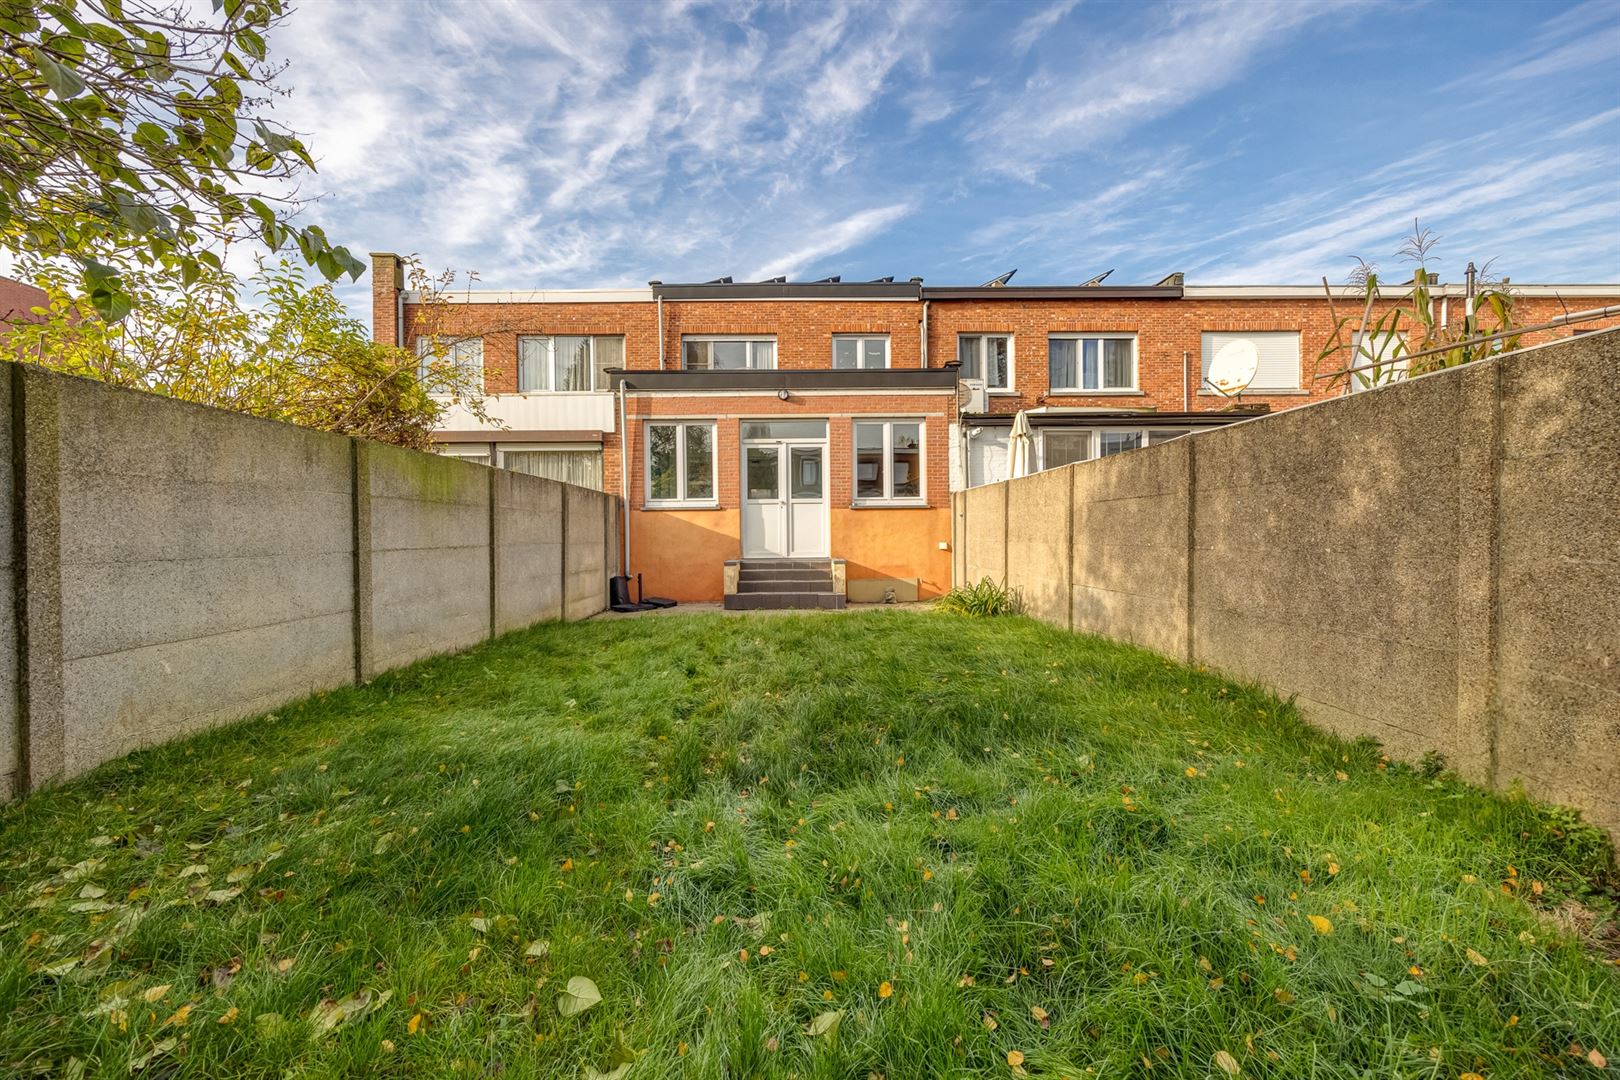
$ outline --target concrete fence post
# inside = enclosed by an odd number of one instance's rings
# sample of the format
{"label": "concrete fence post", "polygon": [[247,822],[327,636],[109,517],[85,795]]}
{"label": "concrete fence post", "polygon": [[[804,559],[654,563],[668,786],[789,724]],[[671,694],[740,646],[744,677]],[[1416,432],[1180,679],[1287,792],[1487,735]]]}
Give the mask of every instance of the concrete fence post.
{"label": "concrete fence post", "polygon": [[351,473],[353,584],[352,601],[354,664],[354,676],[357,684],[362,684],[374,676],[373,623],[373,591],[370,445],[365,439],[351,439]]}
{"label": "concrete fence post", "polygon": [[500,515],[497,508],[501,498],[502,470],[492,467],[488,471],[488,543],[489,547],[488,570],[489,592],[488,615],[488,637],[492,639],[499,634],[499,606],[498,591],[502,568]]}
{"label": "concrete fence post", "polygon": [[64,701],[60,523],[60,429],[57,385],[52,376],[19,363],[11,366],[14,560],[14,596],[17,654],[17,726],[18,742],[17,795],[24,795],[63,775],[65,767],[65,705]]}
{"label": "concrete fence post", "polygon": [[559,535],[561,540],[559,550],[560,602],[560,617],[564,622],[569,620],[569,584],[568,553],[570,544],[569,531],[569,518],[567,490],[563,485],[559,502]]}
{"label": "concrete fence post", "polygon": [[1195,606],[1197,531],[1197,440],[1191,436],[1183,436],[1178,442],[1184,445],[1187,456],[1187,481],[1184,497],[1186,501],[1185,515],[1186,520],[1185,577],[1183,610],[1184,630],[1183,661],[1190,665],[1196,664],[1195,621]]}
{"label": "concrete fence post", "polygon": [[1068,483],[1064,485],[1065,493],[1065,540],[1064,554],[1066,570],[1065,623],[1067,630],[1072,633],[1075,628],[1076,559],[1075,506],[1075,488],[1078,481],[1078,470],[1071,469]]}
{"label": "concrete fence post", "polygon": [[1458,439],[1458,524],[1455,556],[1457,589],[1456,712],[1452,744],[1457,767],[1465,775],[1496,787],[1499,782],[1499,737],[1502,714],[1500,689],[1501,501],[1503,457],[1502,364],[1482,364],[1458,375],[1459,418],[1473,437]]}

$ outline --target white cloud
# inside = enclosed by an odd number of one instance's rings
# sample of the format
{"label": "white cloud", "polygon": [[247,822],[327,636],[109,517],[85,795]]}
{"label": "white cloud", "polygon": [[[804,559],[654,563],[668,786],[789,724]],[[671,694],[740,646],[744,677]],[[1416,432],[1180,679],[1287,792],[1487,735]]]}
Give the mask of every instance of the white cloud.
{"label": "white cloud", "polygon": [[1024,19],[1015,30],[1011,39],[1012,48],[1019,56],[1027,52],[1046,34],[1059,23],[1079,4],[1081,0],[1055,0],[1055,2],[1035,14]]}
{"label": "white cloud", "polygon": [[763,279],[782,274],[795,279],[826,256],[840,253],[882,232],[914,210],[911,204],[896,204],[862,211],[835,221],[822,222],[811,230],[813,237],[796,248],[761,265],[746,277],[750,279]]}
{"label": "white cloud", "polygon": [[1250,60],[1266,50],[1287,48],[1289,33],[1308,21],[1333,14],[1340,6],[1332,2],[1296,3],[1282,0],[1230,2],[1175,9],[1157,25],[1135,38],[1096,37],[1085,50],[1041,70],[1017,91],[991,96],[969,137],[988,145],[998,168],[1010,175],[1034,181],[1044,166],[1063,155],[1092,150],[1228,84],[1245,79],[1251,73]]}

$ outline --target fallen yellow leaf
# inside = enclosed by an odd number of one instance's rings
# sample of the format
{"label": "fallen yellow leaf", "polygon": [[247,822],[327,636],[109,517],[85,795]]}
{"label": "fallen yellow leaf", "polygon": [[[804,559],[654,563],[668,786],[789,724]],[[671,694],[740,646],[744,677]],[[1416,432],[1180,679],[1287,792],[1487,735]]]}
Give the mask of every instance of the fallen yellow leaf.
{"label": "fallen yellow leaf", "polygon": [[1490,963],[1484,956],[1472,948],[1469,948],[1464,951],[1467,959],[1476,966],[1486,966]]}
{"label": "fallen yellow leaf", "polygon": [[1607,1060],[1604,1055],[1594,1048],[1589,1051],[1587,1055],[1587,1060],[1597,1069],[1606,1069],[1608,1064]]}
{"label": "fallen yellow leaf", "polygon": [[143,999],[148,1003],[154,1003],[163,998],[171,988],[171,984],[164,984],[152,987],[144,991],[142,995]]}
{"label": "fallen yellow leaf", "polygon": [[408,1020],[407,1029],[408,1034],[413,1035],[418,1031],[423,1017],[421,1013],[416,1013]]}
{"label": "fallen yellow leaf", "polygon": [[878,996],[882,999],[887,999],[891,997],[893,993],[892,983],[888,981],[883,981],[878,988]]}
{"label": "fallen yellow leaf", "polygon": [[1236,1059],[1227,1051],[1223,1049],[1216,1052],[1213,1059],[1215,1065],[1230,1076],[1240,1076],[1240,1067]]}
{"label": "fallen yellow leaf", "polygon": [[1025,1056],[1021,1051],[1015,1050],[1009,1050],[1006,1057],[1009,1066],[1015,1068],[1022,1066],[1026,1060]]}
{"label": "fallen yellow leaf", "polygon": [[222,1025],[227,1025],[233,1023],[239,1014],[239,1010],[235,1005],[226,1010],[226,1012],[220,1016],[216,1022]]}
{"label": "fallen yellow leaf", "polygon": [[1334,931],[1334,927],[1331,921],[1325,917],[1317,915],[1309,915],[1308,919],[1312,926],[1318,934],[1325,935],[1331,935]]}

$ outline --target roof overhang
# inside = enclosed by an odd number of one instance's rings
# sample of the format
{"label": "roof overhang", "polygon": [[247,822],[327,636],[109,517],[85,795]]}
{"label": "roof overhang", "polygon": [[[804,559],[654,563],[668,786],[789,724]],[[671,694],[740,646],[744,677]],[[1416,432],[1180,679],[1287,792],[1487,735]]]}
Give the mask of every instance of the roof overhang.
{"label": "roof overhang", "polygon": [[[1148,411],[1097,408],[1047,411],[1029,410],[1026,414],[1032,427],[1066,426],[1128,422],[1133,426],[1191,427],[1229,424],[1266,415],[1264,410],[1221,412],[1182,412]],[[986,427],[1012,426],[1016,413],[964,414],[960,419],[963,426]]]}
{"label": "roof overhang", "polygon": [[433,433],[433,442],[449,444],[504,442],[543,443],[578,443],[587,442],[602,443],[604,433],[598,429],[567,430],[537,429],[516,430],[511,429],[482,428],[466,430],[438,430]]}

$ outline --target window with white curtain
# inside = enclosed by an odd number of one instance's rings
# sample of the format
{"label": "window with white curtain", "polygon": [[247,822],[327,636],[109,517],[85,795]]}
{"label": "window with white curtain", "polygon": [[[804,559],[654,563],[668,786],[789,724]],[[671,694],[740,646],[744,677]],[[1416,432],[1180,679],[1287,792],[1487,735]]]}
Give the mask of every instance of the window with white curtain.
{"label": "window with white curtain", "polygon": [[1049,387],[1054,392],[1087,392],[1134,391],[1137,387],[1136,340],[1134,335],[1057,334],[1049,337]]}
{"label": "window with white curtain", "polygon": [[436,356],[448,362],[453,366],[476,376],[481,373],[483,360],[483,340],[474,336],[466,338],[421,336],[416,339],[418,362],[418,379],[432,392],[436,381],[431,366]]}
{"label": "window with white curtain", "polygon": [[1009,390],[1012,386],[1012,356],[1013,340],[1011,335],[961,334],[958,338],[958,359],[961,364],[959,376],[965,379],[983,379],[988,390]]}
{"label": "window with white curtain", "polygon": [[501,449],[500,458],[502,467],[512,471],[598,490],[604,489],[603,455],[599,448],[566,447],[560,448],[523,446]]}
{"label": "window with white curtain", "polygon": [[573,392],[604,391],[612,389],[606,371],[611,368],[622,368],[624,361],[624,338],[620,336],[588,335],[527,335],[518,337],[518,392]]}
{"label": "window with white curtain", "polygon": [[1259,357],[1256,377],[1245,392],[1298,392],[1301,388],[1300,335],[1298,331],[1275,332],[1240,331],[1236,332],[1203,332],[1202,337],[1202,380],[1200,393],[1214,394],[1207,384],[1212,359],[1224,345],[1237,340],[1246,340],[1254,344]]}
{"label": "window with white curtain", "polygon": [[725,370],[774,369],[776,365],[776,342],[774,337],[765,336],[747,337],[705,336],[693,337],[683,337],[683,366],[689,370]]}

